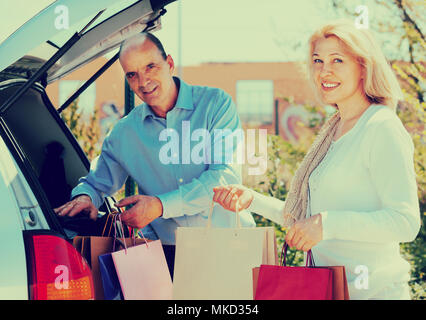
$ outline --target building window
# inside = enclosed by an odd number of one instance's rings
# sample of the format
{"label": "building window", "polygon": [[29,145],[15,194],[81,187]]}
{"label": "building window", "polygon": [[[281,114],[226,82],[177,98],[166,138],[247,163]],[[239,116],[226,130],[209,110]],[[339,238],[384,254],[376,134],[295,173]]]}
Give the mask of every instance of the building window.
{"label": "building window", "polygon": [[238,80],[236,86],[236,103],[240,117],[243,122],[258,123],[272,123],[273,119],[274,102],[273,87],[273,80]]}

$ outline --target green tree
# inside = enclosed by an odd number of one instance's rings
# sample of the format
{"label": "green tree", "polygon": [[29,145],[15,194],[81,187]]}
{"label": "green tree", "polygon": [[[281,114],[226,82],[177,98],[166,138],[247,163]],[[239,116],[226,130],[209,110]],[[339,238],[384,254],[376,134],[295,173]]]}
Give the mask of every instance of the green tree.
{"label": "green tree", "polygon": [[100,154],[101,146],[101,140],[100,142],[101,133],[99,119],[98,115],[98,111],[96,108],[94,111],[89,117],[83,117],[82,113],[79,111],[78,100],[74,100],[61,114],[61,117],[70,129],[76,138],[86,155],[90,161]]}

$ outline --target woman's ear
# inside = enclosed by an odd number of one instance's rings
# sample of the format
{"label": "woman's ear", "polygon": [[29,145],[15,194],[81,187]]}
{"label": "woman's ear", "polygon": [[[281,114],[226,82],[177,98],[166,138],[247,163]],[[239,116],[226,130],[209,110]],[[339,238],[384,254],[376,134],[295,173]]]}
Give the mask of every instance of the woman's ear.
{"label": "woman's ear", "polygon": [[361,71],[360,78],[361,80],[365,80],[367,74],[366,63],[364,59],[360,57],[355,57],[360,67]]}
{"label": "woman's ear", "polygon": [[365,81],[367,74],[367,70],[365,64],[362,64],[361,67],[361,79]]}

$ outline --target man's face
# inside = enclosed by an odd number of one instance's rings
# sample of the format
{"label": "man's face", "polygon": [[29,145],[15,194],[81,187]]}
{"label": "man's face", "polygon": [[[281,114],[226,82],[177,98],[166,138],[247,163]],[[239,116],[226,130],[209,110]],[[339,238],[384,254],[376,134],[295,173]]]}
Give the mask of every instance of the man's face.
{"label": "man's face", "polygon": [[144,42],[138,43],[126,48],[120,57],[120,62],[125,73],[126,78],[131,88],[137,95],[140,99],[152,107],[162,109],[169,107],[170,102],[173,101],[173,92],[172,87],[174,83],[173,79],[174,63],[170,55],[165,60],[156,46],[147,38]]}

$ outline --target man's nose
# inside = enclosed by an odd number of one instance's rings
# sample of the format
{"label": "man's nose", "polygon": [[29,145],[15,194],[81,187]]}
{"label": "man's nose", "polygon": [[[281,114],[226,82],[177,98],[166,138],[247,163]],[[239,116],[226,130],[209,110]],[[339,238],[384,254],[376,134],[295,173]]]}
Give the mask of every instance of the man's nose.
{"label": "man's nose", "polygon": [[140,72],[142,73],[139,73],[138,78],[138,87],[140,88],[144,88],[150,81],[149,77],[147,77],[144,73]]}

